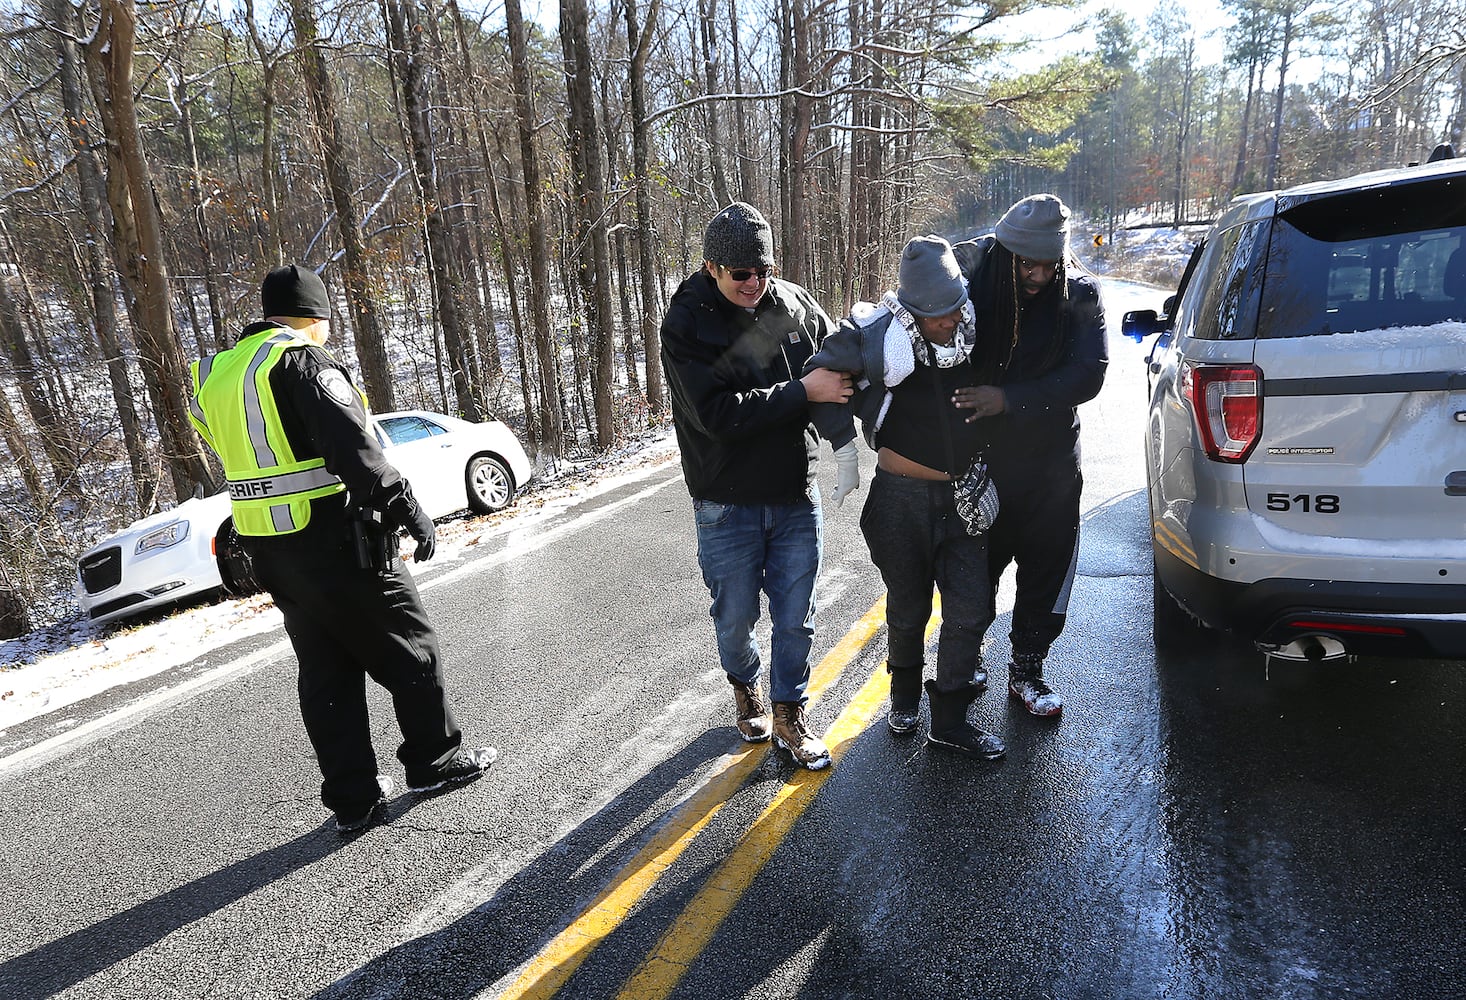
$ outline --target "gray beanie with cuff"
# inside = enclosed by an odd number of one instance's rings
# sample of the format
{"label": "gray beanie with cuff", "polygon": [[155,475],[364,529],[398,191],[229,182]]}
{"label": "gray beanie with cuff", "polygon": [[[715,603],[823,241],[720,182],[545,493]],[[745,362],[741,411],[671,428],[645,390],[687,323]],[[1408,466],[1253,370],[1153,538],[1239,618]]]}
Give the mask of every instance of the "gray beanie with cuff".
{"label": "gray beanie with cuff", "polygon": [[723,209],[710,221],[706,229],[703,255],[705,260],[726,267],[774,266],[774,247],[771,229],[766,219],[756,208],[744,202],[734,202]]}
{"label": "gray beanie with cuff", "polygon": [[1064,257],[1068,242],[1070,212],[1058,197],[1051,194],[1036,194],[1023,199],[1012,206],[998,222],[994,234],[999,242],[1014,255],[1036,261],[1059,261]]}
{"label": "gray beanie with cuff", "polygon": [[940,236],[930,235],[911,239],[903,250],[899,266],[898,299],[913,315],[928,318],[948,315],[962,307],[968,297],[968,289],[950,244]]}

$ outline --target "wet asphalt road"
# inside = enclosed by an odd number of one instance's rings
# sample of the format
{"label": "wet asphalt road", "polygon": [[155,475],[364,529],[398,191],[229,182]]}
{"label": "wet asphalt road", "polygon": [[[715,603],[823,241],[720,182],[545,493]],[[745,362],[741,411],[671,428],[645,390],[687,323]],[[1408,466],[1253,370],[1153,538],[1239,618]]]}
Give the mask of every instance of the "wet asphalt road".
{"label": "wet asphalt road", "polygon": [[[685,490],[670,465],[540,524],[496,534],[472,556],[423,576],[426,604],[441,629],[456,706],[467,730],[504,751],[488,778],[446,796],[392,799],[388,824],[341,843],[315,798],[317,774],[293,709],[293,662],[272,635],[202,659],[142,692],[119,691],[0,738],[0,892],[0,997],[469,997],[510,995],[570,997],[971,998],[1442,998],[1466,996],[1465,664],[1373,661],[1311,667],[1274,663],[1222,638],[1161,658],[1150,643],[1150,559],[1137,429],[1142,377],[1138,348],[1116,339],[1106,391],[1085,409],[1086,509],[1075,603],[1050,669],[1068,704],[1060,721],[1033,720],[1001,696],[1009,593],[990,637],[995,686],[976,705],[977,720],[1005,737],[1009,755],[993,765],[945,757],[887,733],[878,689],[885,634],[850,634],[882,596],[849,510],[830,510],[818,647],[828,683],[810,709],[816,728],[836,733],[837,765],[822,777],[794,772],[778,754],[737,742],[711,642]],[[374,694],[374,730],[384,770],[401,778],[388,705]],[[181,684],[253,652],[247,666],[184,691]],[[49,738],[22,760],[14,748]]]}

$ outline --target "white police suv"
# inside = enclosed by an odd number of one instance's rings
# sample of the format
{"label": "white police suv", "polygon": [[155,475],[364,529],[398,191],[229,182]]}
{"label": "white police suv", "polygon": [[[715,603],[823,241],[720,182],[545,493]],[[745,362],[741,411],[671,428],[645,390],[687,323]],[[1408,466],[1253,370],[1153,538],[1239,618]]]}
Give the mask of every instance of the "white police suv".
{"label": "white police suv", "polygon": [[1126,314],[1124,331],[1137,339],[1159,334],[1148,358],[1150,392],[1145,447],[1155,567],[1155,633],[1158,644],[1198,639],[1195,624],[1235,632],[1276,657],[1317,660],[1357,654],[1466,659],[1466,160],[1448,156],[1435,162],[1236,198],[1199,245],[1163,315],[1148,310]]}

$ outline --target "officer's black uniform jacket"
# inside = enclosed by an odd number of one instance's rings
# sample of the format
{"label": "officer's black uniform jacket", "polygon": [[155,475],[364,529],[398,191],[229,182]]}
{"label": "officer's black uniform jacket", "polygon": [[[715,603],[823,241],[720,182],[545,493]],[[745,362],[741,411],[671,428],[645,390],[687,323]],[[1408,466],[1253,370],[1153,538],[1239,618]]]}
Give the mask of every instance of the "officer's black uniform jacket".
{"label": "officer's black uniform jacket", "polygon": [[[332,548],[346,545],[345,510],[348,503],[381,511],[387,523],[401,523],[401,506],[412,501],[409,486],[384,455],[359,394],[354,390],[343,392],[341,378],[326,373],[337,372],[351,382],[344,366],[323,348],[309,345],[286,351],[270,373],[269,383],[284,432],[297,458],[322,457],[328,471],[343,480],[348,493],[313,499],[309,524],[301,531],[282,536],[249,537],[245,542],[252,547],[303,545]],[[242,337],[278,324],[258,322],[245,328]]]}
{"label": "officer's black uniform jacket", "polygon": [[1102,387],[1108,360],[1105,319],[1097,282],[1089,275],[1067,275],[1067,297],[1056,282],[1022,306],[1016,344],[1011,329],[997,330],[996,298],[1000,284],[996,263],[1002,257],[992,235],[954,245],[954,252],[966,280],[976,315],[977,341],[972,357],[979,360],[979,383],[1002,387],[1008,405],[1005,414],[977,421],[985,434],[984,452],[991,457],[1007,452],[1017,459],[1071,454],[1077,460],[1079,421],[1076,407],[1096,396]]}
{"label": "officer's black uniform jacket", "polygon": [[797,285],[774,278],[752,313],[726,299],[704,269],[684,280],[673,296],[661,328],[662,353],[686,483],[693,499],[739,504],[794,503],[812,495],[817,457],[817,439],[810,421],[807,397],[800,379],[805,365],[834,324],[808,293]]}

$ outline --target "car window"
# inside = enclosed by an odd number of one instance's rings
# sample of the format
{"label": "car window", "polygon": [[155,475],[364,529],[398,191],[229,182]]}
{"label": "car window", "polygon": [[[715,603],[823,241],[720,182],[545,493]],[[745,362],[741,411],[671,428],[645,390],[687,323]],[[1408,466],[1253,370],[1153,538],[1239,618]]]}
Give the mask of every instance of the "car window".
{"label": "car window", "polygon": [[416,416],[402,416],[382,419],[380,423],[394,444],[401,444],[430,437],[433,432],[427,422]]}
{"label": "car window", "polygon": [[1261,288],[1261,264],[1266,246],[1270,219],[1261,219],[1243,223],[1223,231],[1212,239],[1197,266],[1198,286],[1178,318],[1178,329],[1195,339],[1210,340],[1251,338],[1254,334]]}
{"label": "car window", "polygon": [[1417,184],[1357,192],[1308,202],[1281,213],[1275,225],[1268,264],[1259,337],[1289,337],[1342,334],[1400,327],[1427,326],[1446,321],[1466,319],[1466,220],[1460,210],[1443,210],[1441,184]]}

